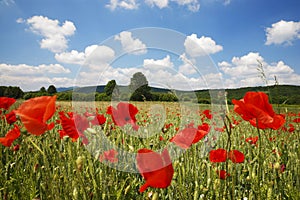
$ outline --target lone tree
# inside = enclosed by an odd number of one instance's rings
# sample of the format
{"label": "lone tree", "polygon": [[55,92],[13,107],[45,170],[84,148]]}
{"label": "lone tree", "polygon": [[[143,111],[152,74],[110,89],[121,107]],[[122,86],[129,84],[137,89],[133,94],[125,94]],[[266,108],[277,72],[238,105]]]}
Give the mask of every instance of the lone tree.
{"label": "lone tree", "polygon": [[50,85],[47,90],[47,91],[50,95],[54,95],[53,94],[57,93],[57,90],[55,86],[54,85]]}
{"label": "lone tree", "polygon": [[130,100],[137,101],[151,100],[152,99],[152,95],[150,92],[151,88],[148,86],[148,82],[145,76],[142,72],[138,72],[132,75],[134,76],[131,78],[129,88],[132,94],[130,98]]}
{"label": "lone tree", "polygon": [[105,94],[108,96],[110,96],[114,93],[115,95],[119,95],[119,89],[117,85],[115,80],[110,80],[106,85],[104,89]]}

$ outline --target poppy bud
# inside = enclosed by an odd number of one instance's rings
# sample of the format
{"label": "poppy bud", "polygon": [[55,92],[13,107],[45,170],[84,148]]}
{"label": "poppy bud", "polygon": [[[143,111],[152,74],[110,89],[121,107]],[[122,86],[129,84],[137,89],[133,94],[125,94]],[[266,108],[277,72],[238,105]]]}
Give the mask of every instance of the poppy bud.
{"label": "poppy bud", "polygon": [[158,198],[158,193],[157,192],[155,193],[154,194],[152,198],[152,200],[157,200]]}
{"label": "poppy bud", "polygon": [[278,169],[282,168],[281,167],[280,163],[276,162],[274,165],[274,169],[278,170]]}
{"label": "poppy bud", "polygon": [[84,157],[83,156],[79,156],[76,161],[77,168],[80,172],[83,166]]}

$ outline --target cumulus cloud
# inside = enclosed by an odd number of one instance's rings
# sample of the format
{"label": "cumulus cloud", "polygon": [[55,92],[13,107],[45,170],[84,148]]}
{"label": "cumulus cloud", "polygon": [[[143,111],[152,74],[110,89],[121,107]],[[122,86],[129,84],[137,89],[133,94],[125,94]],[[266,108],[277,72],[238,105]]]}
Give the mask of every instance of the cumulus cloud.
{"label": "cumulus cloud", "polygon": [[114,58],[115,54],[114,50],[109,47],[102,45],[104,46],[94,45],[90,45],[85,48],[84,52],[79,52],[75,50],[68,52],[59,53],[55,54],[55,59],[59,62],[61,63],[72,64],[82,65],[87,64],[93,64],[95,65],[100,64],[107,63],[111,62]]}
{"label": "cumulus cloud", "polygon": [[147,53],[147,48],[146,46],[141,40],[133,38],[132,35],[132,33],[127,31],[123,31],[118,35],[116,35],[114,39],[120,41],[123,49],[126,53],[138,55]]}
{"label": "cumulus cloud", "polygon": [[149,68],[153,70],[154,69],[168,68],[172,68],[174,65],[171,60],[169,55],[168,54],[165,58],[156,60],[154,59],[146,59],[143,61],[143,65],[145,68]]}
{"label": "cumulus cloud", "polygon": [[[149,6],[152,7],[159,7],[157,8],[162,9],[168,7],[169,7],[170,3],[172,2],[180,6],[186,6],[188,9],[189,10],[193,12],[197,12],[200,8],[200,5],[199,0],[145,0],[144,3]],[[106,7],[113,11],[118,8],[121,8],[129,10],[138,9],[139,5],[137,2],[137,0],[110,0],[109,4],[106,5]]]}
{"label": "cumulus cloud", "polygon": [[32,66],[24,64],[15,65],[5,64],[1,63],[0,66],[0,85],[9,86],[14,86],[16,85],[21,86],[22,89],[26,91],[31,90],[37,90],[43,86],[45,87],[49,85],[53,84],[58,87],[72,86],[73,80],[69,78],[63,76],[70,74],[70,70],[65,68],[58,64],[56,64]]}
{"label": "cumulus cloud", "polygon": [[76,28],[72,21],[65,21],[61,26],[59,21],[57,20],[53,20],[43,16],[34,16],[26,20],[19,18],[16,23],[20,23],[25,22],[29,25],[29,30],[36,34],[41,36],[43,38],[40,42],[40,46],[41,48],[50,50],[51,52],[58,53],[65,51],[68,47],[68,42],[67,37],[73,35],[75,32]]}
{"label": "cumulus cloud", "polygon": [[49,74],[60,74],[65,73],[63,74],[70,73],[70,70],[65,68],[59,64],[54,64],[46,65],[44,64],[36,66],[32,66],[24,64],[15,65],[5,64],[0,64],[1,74],[12,75],[32,75]]}
{"label": "cumulus cloud", "polygon": [[[300,75],[296,74],[293,69],[282,61],[267,63],[264,59],[259,53],[255,52],[251,52],[246,55],[239,57],[233,57],[231,62],[222,61],[222,62],[217,63],[226,78],[225,79],[225,86],[230,88],[255,86],[259,86],[264,85],[266,81],[270,84],[274,84],[274,76],[276,76],[280,84],[290,84],[294,85],[298,83],[300,79]],[[264,71],[266,78],[266,80],[262,80],[260,72],[258,70],[259,62],[261,62],[263,66]]]}
{"label": "cumulus cloud", "polygon": [[156,6],[161,9],[167,7],[168,7],[168,5],[169,1],[167,0],[145,0],[145,3],[150,6],[152,7]]}
{"label": "cumulus cloud", "polygon": [[214,54],[218,52],[223,50],[223,48],[221,45],[217,45],[215,41],[212,38],[203,36],[201,38],[197,38],[197,34],[193,34],[189,36],[188,35],[184,43],[186,53],[190,55],[191,57],[206,56],[204,55]]}
{"label": "cumulus cloud", "polygon": [[194,66],[193,66],[195,62],[195,60],[193,59],[188,59],[185,53],[181,55],[180,56],[181,61],[182,59],[183,64],[179,66],[179,73],[183,73],[185,75],[191,75],[197,73],[197,72]]}
{"label": "cumulus cloud", "polygon": [[129,10],[137,9],[139,5],[138,5],[136,0],[110,0],[110,3],[106,5],[106,7],[113,11],[117,8],[121,8]]}
{"label": "cumulus cloud", "polygon": [[297,39],[300,39],[300,22],[288,21],[287,21],[282,20],[278,22],[271,25],[273,26],[271,27],[266,28],[266,35],[267,39],[265,43],[265,45],[278,44],[285,44],[292,45],[292,42]]}

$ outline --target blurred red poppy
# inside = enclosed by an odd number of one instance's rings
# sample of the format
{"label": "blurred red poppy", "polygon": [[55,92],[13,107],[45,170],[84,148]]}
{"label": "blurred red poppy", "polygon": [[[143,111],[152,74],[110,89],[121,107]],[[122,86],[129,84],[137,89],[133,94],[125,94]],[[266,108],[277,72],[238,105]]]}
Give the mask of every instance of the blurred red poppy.
{"label": "blurred red poppy", "polygon": [[136,124],[137,119],[136,121],[135,115],[138,113],[138,108],[133,105],[128,103],[122,102],[121,102],[117,105],[117,109],[113,108],[115,107],[110,106],[107,108],[107,112],[106,113],[112,116],[113,122],[118,126],[122,127],[127,124],[131,124],[134,129],[137,130],[138,128],[138,126]]}
{"label": "blurred red poppy", "polygon": [[227,170],[218,170],[216,171],[220,179],[224,180],[229,176],[231,175],[225,171]]}
{"label": "blurred red poppy", "polygon": [[97,113],[93,120],[91,121],[92,125],[103,125],[106,121],[106,119],[104,115],[100,114]]}
{"label": "blurred red poppy", "polygon": [[23,124],[29,133],[33,134],[34,135],[40,135],[44,133],[45,131],[50,130],[54,127],[54,123],[48,124],[45,123],[54,115],[56,108],[55,106],[56,96],[41,96],[43,97],[38,97],[30,99],[21,104],[19,108],[16,111],[16,113],[20,118]]}
{"label": "blurred red poppy", "polygon": [[256,144],[258,140],[258,136],[254,136],[256,137],[250,137],[246,138],[246,140],[245,141],[253,145],[255,145]]}
{"label": "blurred red poppy", "polygon": [[265,93],[261,92],[247,92],[242,100],[237,100],[233,99],[231,103],[235,104],[234,109],[234,111],[240,115],[243,119],[250,122],[250,124],[261,129],[271,128],[272,129],[276,130],[283,126],[285,122],[285,119],[283,115],[277,114],[274,111],[271,104],[270,104],[268,100],[268,96]]}
{"label": "blurred red poppy", "polygon": [[0,97],[0,110],[2,107],[2,109],[7,110],[11,107],[10,106],[16,102],[16,99],[7,97]]}
{"label": "blurred red poppy", "polygon": [[118,157],[117,159],[118,152],[116,150],[112,149],[111,150],[105,151],[104,152],[99,158],[100,162],[102,162],[106,160],[112,163],[114,163],[118,162]]}
{"label": "blurred red poppy", "polygon": [[212,115],[210,110],[208,109],[207,109],[202,112],[206,117],[208,119],[212,119]]}
{"label": "blurred red poppy", "polygon": [[194,144],[198,142],[204,137],[208,134],[209,128],[208,124],[204,124],[200,126],[198,126],[198,129],[194,128],[189,128],[189,127],[182,130],[169,140],[172,142],[176,144],[178,146],[184,149],[190,148],[189,147],[193,144]]}
{"label": "blurred red poppy", "polygon": [[18,126],[15,124],[13,129],[9,130],[5,136],[5,137],[0,138],[0,143],[5,146],[8,147],[10,147],[14,140],[16,140],[20,135],[20,131],[19,126]]}
{"label": "blurred red poppy", "polygon": [[241,152],[237,150],[231,150],[230,152],[229,150],[228,157],[233,163],[243,163],[245,158],[244,154]]}
{"label": "blurred red poppy", "polygon": [[6,121],[8,124],[12,124],[17,121],[16,115],[14,110],[13,110],[7,114],[5,114]]}
{"label": "blurred red poppy", "polygon": [[218,163],[221,162],[225,162],[227,158],[227,153],[225,149],[220,149],[222,148],[215,150],[211,150],[209,154],[209,158],[210,162]]}
{"label": "blurred red poppy", "polygon": [[139,149],[137,155],[136,159],[137,161],[137,167],[139,171],[143,177],[146,181],[144,185],[142,185],[139,191],[144,192],[148,187],[159,188],[164,188],[168,187],[171,183],[172,178],[174,173],[174,171],[168,150],[166,149],[163,150],[162,154],[160,154],[148,149]]}
{"label": "blurred red poppy", "polygon": [[295,118],[293,121],[293,122],[298,123],[300,123],[300,118]]}
{"label": "blurred red poppy", "polygon": [[62,138],[65,136],[72,138],[72,141],[76,141],[79,137],[82,137],[83,139],[84,144],[88,143],[87,142],[86,139],[87,139],[84,134],[84,131],[89,127],[89,123],[86,117],[78,114],[71,113],[67,113],[67,114],[69,117],[66,116],[64,112],[59,112],[61,123],[63,130],[60,130],[59,133],[60,134],[60,138]]}

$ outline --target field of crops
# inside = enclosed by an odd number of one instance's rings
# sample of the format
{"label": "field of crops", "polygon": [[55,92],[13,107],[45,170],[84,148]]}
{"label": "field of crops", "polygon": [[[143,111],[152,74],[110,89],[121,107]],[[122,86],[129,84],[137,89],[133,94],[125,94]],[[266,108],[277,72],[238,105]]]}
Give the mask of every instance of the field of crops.
{"label": "field of crops", "polygon": [[55,97],[39,97],[20,102],[9,98],[1,97],[0,106],[0,199],[7,199],[148,199],[279,199],[300,199],[300,112],[299,107],[279,107],[269,104],[267,95],[260,92],[248,92],[242,100],[233,100],[234,107],[229,107],[229,113],[224,105],[201,105],[185,103],[143,102],[72,102],[57,102]]}

